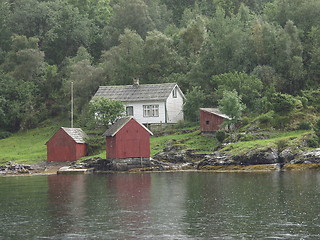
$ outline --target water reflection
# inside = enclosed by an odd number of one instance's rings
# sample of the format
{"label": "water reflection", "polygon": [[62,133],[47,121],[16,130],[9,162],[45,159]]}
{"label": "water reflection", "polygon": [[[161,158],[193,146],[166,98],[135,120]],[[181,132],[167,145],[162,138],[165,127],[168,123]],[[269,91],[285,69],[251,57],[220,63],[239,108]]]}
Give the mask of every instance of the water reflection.
{"label": "water reflection", "polygon": [[86,214],[86,209],[85,202],[87,198],[86,189],[86,175],[49,175],[48,178],[48,212],[51,214],[50,229],[47,234],[50,236],[50,233],[58,234],[75,233],[80,232],[84,230],[80,224],[78,224]]}
{"label": "water reflection", "polygon": [[320,239],[320,211],[318,202],[320,197],[320,172],[306,172],[297,173],[289,172],[259,173],[170,173],[129,174],[95,175],[60,175],[7,178],[0,178],[0,239],[142,239],[305,239]]}

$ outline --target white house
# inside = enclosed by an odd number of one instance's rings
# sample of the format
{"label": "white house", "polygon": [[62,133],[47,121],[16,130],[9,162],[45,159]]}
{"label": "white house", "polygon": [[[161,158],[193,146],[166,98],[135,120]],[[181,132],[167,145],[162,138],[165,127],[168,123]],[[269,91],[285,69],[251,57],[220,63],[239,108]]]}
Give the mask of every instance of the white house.
{"label": "white house", "polygon": [[176,83],[148,84],[139,85],[139,81],[137,79],[133,85],[111,86],[100,86],[93,98],[104,97],[123,102],[126,108],[126,115],[133,116],[139,122],[143,124],[175,123],[183,119],[183,104],[185,97],[178,85]]}

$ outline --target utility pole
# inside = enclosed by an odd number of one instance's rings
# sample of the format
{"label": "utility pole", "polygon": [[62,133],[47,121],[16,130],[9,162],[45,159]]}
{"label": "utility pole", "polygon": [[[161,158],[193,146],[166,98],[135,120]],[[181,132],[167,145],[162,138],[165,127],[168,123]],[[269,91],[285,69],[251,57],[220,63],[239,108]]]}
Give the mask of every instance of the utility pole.
{"label": "utility pole", "polygon": [[71,128],[73,128],[73,111],[74,111],[73,107],[74,103],[73,90],[73,82],[71,82]]}

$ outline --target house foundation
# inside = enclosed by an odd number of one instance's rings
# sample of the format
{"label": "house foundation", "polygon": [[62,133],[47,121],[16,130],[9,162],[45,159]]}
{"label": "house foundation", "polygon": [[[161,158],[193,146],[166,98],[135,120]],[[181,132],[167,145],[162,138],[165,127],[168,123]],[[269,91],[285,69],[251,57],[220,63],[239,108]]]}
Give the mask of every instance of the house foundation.
{"label": "house foundation", "polygon": [[151,163],[150,158],[127,158],[123,159],[110,159],[111,161],[112,170],[117,171],[125,171],[136,168],[143,168],[150,167],[151,165]]}

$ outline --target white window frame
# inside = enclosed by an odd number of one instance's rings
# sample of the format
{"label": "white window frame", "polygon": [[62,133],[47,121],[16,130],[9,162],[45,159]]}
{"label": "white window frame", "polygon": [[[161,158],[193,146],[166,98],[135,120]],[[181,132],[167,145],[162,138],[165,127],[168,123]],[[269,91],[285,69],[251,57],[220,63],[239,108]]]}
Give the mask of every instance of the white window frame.
{"label": "white window frame", "polygon": [[175,87],[172,92],[172,96],[173,98],[177,98],[177,87]]}
{"label": "white window frame", "polygon": [[143,117],[159,117],[159,105],[143,105]]}
{"label": "white window frame", "polygon": [[[129,116],[134,116],[134,111],[133,106],[126,106],[126,115]],[[132,109],[132,114],[129,114],[129,113],[128,109]]]}

